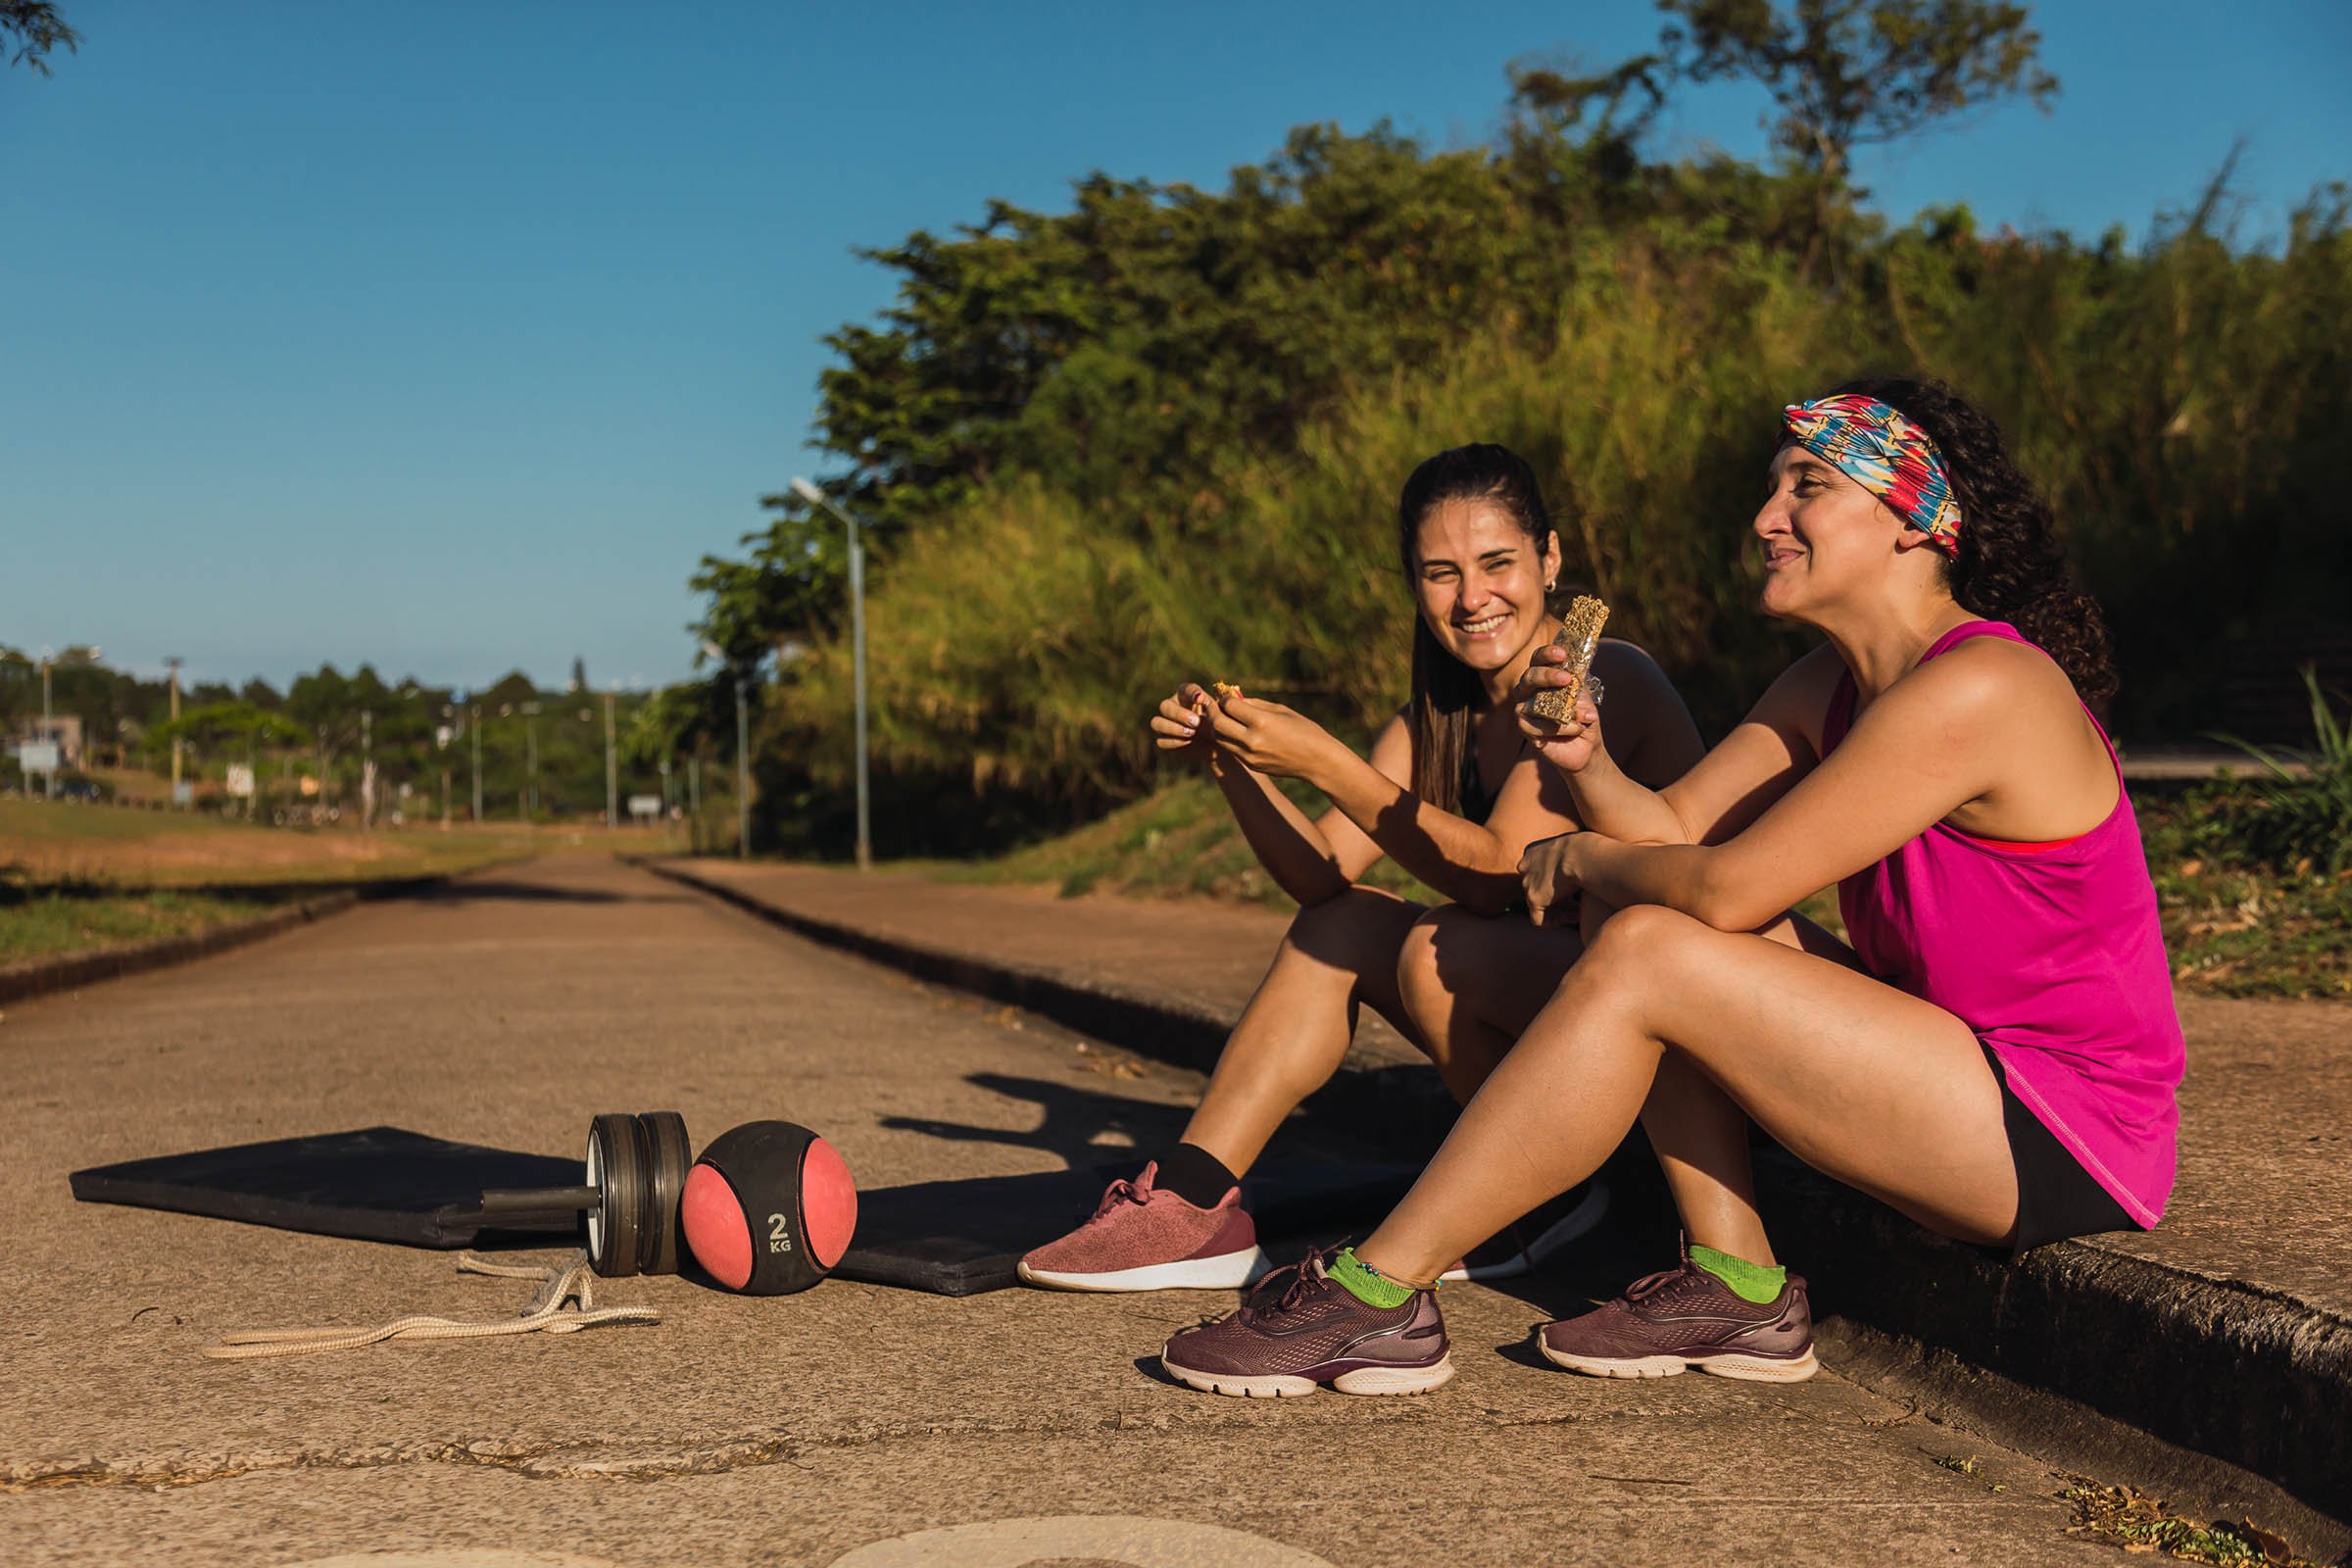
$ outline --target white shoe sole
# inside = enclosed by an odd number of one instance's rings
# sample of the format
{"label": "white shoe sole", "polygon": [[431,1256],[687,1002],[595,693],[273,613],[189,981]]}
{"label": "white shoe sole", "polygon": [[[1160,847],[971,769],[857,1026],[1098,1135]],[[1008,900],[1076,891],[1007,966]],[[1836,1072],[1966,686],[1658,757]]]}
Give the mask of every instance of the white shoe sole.
{"label": "white shoe sole", "polygon": [[[1364,1367],[1341,1374],[1330,1384],[1337,1392],[1354,1396],[1412,1396],[1429,1392],[1451,1380],[1455,1371],[1448,1355],[1428,1367]],[[1248,1376],[1195,1371],[1169,1361],[1163,1352],[1161,1366],[1172,1377],[1194,1389],[1229,1396],[1251,1397],[1296,1397],[1319,1393],[1321,1387],[1309,1378],[1288,1375]]]}
{"label": "white shoe sole", "polygon": [[1262,1249],[1254,1247],[1245,1251],[1100,1273],[1072,1273],[1036,1269],[1024,1260],[1015,1267],[1021,1281],[1042,1288],[1083,1293],[1124,1293],[1178,1289],[1216,1290],[1240,1289],[1251,1284],[1268,1272],[1272,1264]]}
{"label": "white shoe sole", "polygon": [[1539,1336],[1538,1345],[1544,1357],[1559,1366],[1588,1375],[1625,1379],[1670,1377],[1693,1368],[1707,1374],[1740,1380],[1787,1383],[1805,1381],[1816,1374],[1820,1365],[1810,1349],[1799,1359],[1788,1360],[1740,1355],[1689,1358],[1668,1354],[1628,1358],[1592,1358],[1555,1350]]}
{"label": "white shoe sole", "polygon": [[1481,1282],[1523,1277],[1593,1229],[1607,1213],[1610,1198],[1606,1186],[1596,1181],[1592,1182],[1584,1200],[1534,1238],[1521,1252],[1499,1263],[1445,1270],[1439,1277],[1443,1283]]}

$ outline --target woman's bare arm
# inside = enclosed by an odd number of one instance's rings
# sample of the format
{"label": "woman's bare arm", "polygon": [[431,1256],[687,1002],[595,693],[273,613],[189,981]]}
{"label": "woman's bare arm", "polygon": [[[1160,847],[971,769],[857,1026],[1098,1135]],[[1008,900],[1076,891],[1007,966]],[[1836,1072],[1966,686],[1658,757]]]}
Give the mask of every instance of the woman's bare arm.
{"label": "woman's bare arm", "polygon": [[[1613,746],[1602,740],[1596,708],[1580,705],[1585,718],[1559,725],[1522,710],[1522,725],[1547,761],[1560,768],[1571,792],[1579,821],[1590,830],[1627,843],[1694,844],[1721,842],[1738,832],[1794,785],[1816,763],[1818,726],[1842,666],[1827,647],[1801,659],[1773,683],[1742,722],[1700,760],[1660,788],[1619,765]],[[1548,662],[1521,686],[1523,698],[1549,682],[1536,673],[1552,667]],[[1620,677],[1611,677],[1605,701],[1615,710]]]}
{"label": "woman's bare arm", "polygon": [[1722,930],[1754,930],[1803,897],[1869,865],[1996,787],[2035,729],[2060,729],[2049,718],[2065,716],[2052,702],[2021,703],[2016,689],[1988,661],[1946,658],[1912,672],[1871,705],[1832,755],[1733,834],[1713,844],[1640,845],[1587,833],[1569,842],[1563,872],[1593,895],[1613,905],[1655,904],[1675,907]]}

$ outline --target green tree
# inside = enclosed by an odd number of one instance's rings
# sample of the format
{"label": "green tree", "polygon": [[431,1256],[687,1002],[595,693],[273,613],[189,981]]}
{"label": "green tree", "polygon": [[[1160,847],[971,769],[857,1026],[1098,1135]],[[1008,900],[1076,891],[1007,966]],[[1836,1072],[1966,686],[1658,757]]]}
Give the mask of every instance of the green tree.
{"label": "green tree", "polygon": [[704,616],[688,628],[701,639],[718,647],[727,665],[756,663],[785,643],[828,634],[848,616],[846,530],[833,518],[815,511],[795,494],[763,496],[760,505],[775,514],[767,527],[741,536],[748,557],[741,562],[706,555],[688,586],[710,599]]}
{"label": "green tree", "polygon": [[49,0],[0,0],[0,53],[6,53],[13,46],[15,52],[7,58],[10,65],[22,65],[44,77],[51,74],[47,54],[60,45],[76,54],[81,36],[64,22],[57,6]]}
{"label": "green tree", "polygon": [[2059,79],[2038,65],[2040,40],[2024,6],[1989,0],[1796,0],[1786,11],[1769,0],[1660,0],[1661,8],[1680,20],[1662,32],[1661,42],[1678,74],[1698,82],[1728,77],[1756,80],[1770,93],[1781,112],[1772,128],[1775,143],[1810,180],[1815,220],[1803,264],[1809,272],[1822,254],[1832,227],[1863,192],[1851,184],[1851,153],[1856,146],[1893,142],[2008,96],[2022,94],[2045,111],[2059,89]]}

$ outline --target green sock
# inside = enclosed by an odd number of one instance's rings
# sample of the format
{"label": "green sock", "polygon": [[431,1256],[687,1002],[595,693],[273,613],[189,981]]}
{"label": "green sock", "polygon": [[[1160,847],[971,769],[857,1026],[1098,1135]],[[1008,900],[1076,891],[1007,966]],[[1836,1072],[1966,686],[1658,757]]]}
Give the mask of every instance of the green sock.
{"label": "green sock", "polygon": [[1723,1283],[1744,1300],[1759,1304],[1771,1301],[1780,1295],[1786,1284],[1786,1266],[1766,1266],[1753,1263],[1706,1247],[1693,1245],[1688,1250],[1690,1261]]}
{"label": "green sock", "polygon": [[1416,1292],[1413,1288],[1392,1280],[1375,1269],[1360,1262],[1349,1248],[1342,1250],[1328,1268],[1328,1275],[1360,1300],[1377,1308],[1395,1308],[1410,1300]]}

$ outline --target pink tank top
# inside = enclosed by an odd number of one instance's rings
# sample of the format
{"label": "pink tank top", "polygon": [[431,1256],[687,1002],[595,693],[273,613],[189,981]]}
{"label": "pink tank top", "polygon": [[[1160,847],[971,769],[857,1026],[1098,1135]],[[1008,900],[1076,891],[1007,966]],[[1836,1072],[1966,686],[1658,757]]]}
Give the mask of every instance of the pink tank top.
{"label": "pink tank top", "polygon": [[[1991,1049],[2004,1067],[2011,1090],[2134,1219],[2149,1227],[2159,1221],[2176,1176],[2177,1086],[2184,1073],[2184,1051],[2154,892],[2134,815],[2118,767],[2118,804],[2104,821],[2076,839],[2041,846],[1977,839],[1940,822],[1838,885],[1840,909],[1854,950],[1871,972],[1959,1017]],[[1850,728],[1857,691],[1848,672],[1832,698],[1823,737],[1825,757]],[[2033,645],[2006,622],[1973,621],[1945,633],[1922,658],[1922,663],[1970,637],[1990,636]]]}

